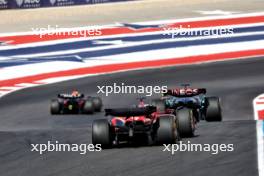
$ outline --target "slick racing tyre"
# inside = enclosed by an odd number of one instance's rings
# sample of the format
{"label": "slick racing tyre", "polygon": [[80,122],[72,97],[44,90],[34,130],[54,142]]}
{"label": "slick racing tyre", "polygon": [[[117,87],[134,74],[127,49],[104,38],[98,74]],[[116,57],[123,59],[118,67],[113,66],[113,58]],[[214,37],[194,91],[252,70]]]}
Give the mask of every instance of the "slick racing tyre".
{"label": "slick racing tyre", "polygon": [[207,104],[208,104],[207,106],[205,120],[209,122],[216,121],[222,121],[222,115],[220,101],[218,97],[209,97],[205,98],[207,99]]}
{"label": "slick racing tyre", "polygon": [[179,140],[179,136],[176,122],[175,121],[175,116],[173,115],[163,115],[159,117],[159,126],[157,130],[157,138],[156,140],[158,144],[170,144],[175,143]]}
{"label": "slick racing tyre", "polygon": [[156,107],[157,108],[157,112],[165,113],[166,107],[165,106],[165,102],[163,100],[157,99],[155,99],[151,101],[151,105]]}
{"label": "slick racing tyre", "polygon": [[95,145],[100,143],[102,148],[107,148],[111,147],[112,144],[111,135],[110,125],[107,119],[98,119],[100,120],[95,120],[92,125],[92,143]]}
{"label": "slick racing tyre", "polygon": [[178,109],[177,113],[178,127],[179,132],[181,137],[190,137],[194,136],[195,127],[195,123],[193,114],[191,109],[187,108],[183,108],[179,110]]}
{"label": "slick racing tyre", "polygon": [[60,110],[61,110],[59,101],[57,100],[52,100],[51,103],[50,110],[51,114],[60,114]]}
{"label": "slick racing tyre", "polygon": [[90,100],[86,100],[83,107],[83,113],[88,114],[93,114],[95,109],[94,108],[93,102]]}
{"label": "slick racing tyre", "polygon": [[91,99],[93,103],[94,109],[96,112],[100,112],[102,107],[102,99],[99,97],[94,97]]}

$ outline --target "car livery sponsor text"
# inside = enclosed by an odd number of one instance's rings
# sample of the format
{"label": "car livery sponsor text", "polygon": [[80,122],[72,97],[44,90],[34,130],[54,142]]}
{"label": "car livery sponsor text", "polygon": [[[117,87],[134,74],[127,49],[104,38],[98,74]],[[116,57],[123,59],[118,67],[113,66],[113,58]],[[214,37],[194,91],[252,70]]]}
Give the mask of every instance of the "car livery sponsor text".
{"label": "car livery sponsor text", "polygon": [[41,6],[41,1],[39,0],[16,0],[16,3],[18,7],[25,8],[36,8]]}

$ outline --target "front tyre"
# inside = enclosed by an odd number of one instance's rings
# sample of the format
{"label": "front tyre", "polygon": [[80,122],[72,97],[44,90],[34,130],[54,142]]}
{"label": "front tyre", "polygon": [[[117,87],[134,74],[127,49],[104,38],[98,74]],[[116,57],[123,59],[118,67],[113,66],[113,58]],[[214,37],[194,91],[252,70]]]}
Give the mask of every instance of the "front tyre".
{"label": "front tyre", "polygon": [[209,122],[216,121],[222,121],[222,115],[220,101],[218,97],[210,97],[206,98],[207,100],[207,104],[208,104],[207,106],[205,120]]}
{"label": "front tyre", "polygon": [[98,119],[100,120],[95,120],[92,125],[92,142],[94,145],[99,144],[101,144],[102,148],[107,148],[111,147],[112,143],[111,136],[111,132],[110,125],[107,119]]}

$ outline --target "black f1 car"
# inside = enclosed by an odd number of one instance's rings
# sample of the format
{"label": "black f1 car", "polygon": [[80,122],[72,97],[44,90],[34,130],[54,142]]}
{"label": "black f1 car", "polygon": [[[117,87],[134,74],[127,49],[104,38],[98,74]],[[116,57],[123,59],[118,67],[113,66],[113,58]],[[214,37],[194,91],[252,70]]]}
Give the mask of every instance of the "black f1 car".
{"label": "black f1 car", "polygon": [[100,112],[102,107],[102,101],[100,97],[85,97],[84,94],[78,94],[80,93],[75,94],[74,93],[70,94],[58,94],[58,95],[57,99],[53,99],[51,102],[50,110],[51,114],[77,114],[82,113],[87,114],[91,114],[95,112]]}
{"label": "black f1 car", "polygon": [[222,121],[222,115],[220,101],[219,97],[206,97],[206,88],[190,88],[188,84],[184,84],[182,88],[171,89],[167,91],[161,99],[154,100],[151,104],[158,107],[159,111],[169,114],[174,114],[177,118],[179,126],[179,132],[182,137],[193,136],[195,131],[196,125],[200,120],[204,120],[212,122],[213,121]]}
{"label": "black f1 car", "polygon": [[92,140],[93,144],[101,144],[103,148],[107,148],[123,143],[134,143],[140,141],[144,141],[145,145],[149,145],[157,143],[176,143],[179,139],[177,125],[175,122],[175,116],[172,114],[158,114],[155,106],[146,106],[144,107],[123,108],[113,109],[105,109],[106,116],[111,116],[111,120],[105,119],[99,119],[94,121],[92,125]]}

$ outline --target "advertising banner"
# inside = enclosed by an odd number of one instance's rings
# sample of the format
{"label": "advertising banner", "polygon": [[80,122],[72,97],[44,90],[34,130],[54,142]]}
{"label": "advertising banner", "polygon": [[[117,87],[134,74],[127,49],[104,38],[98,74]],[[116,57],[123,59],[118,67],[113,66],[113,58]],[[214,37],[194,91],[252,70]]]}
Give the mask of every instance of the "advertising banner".
{"label": "advertising banner", "polygon": [[10,0],[11,6],[12,9],[19,8],[37,8],[41,7],[42,0]]}
{"label": "advertising banner", "polygon": [[128,0],[0,0],[0,10],[3,9],[20,9],[31,8],[50,7],[67,6],[76,5],[95,4],[100,3],[119,2],[122,1],[130,1]]}
{"label": "advertising banner", "polygon": [[11,7],[10,2],[11,1],[5,0],[0,0],[0,10],[3,9],[9,9]]}

